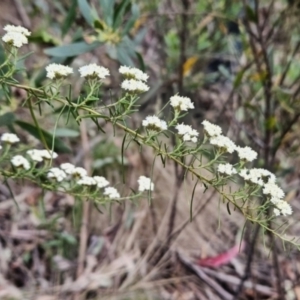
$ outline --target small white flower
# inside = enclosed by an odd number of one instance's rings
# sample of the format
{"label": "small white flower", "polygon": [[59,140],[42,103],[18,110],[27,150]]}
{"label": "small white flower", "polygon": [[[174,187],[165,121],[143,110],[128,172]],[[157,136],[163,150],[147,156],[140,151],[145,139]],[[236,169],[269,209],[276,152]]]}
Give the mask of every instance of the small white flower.
{"label": "small white flower", "polygon": [[12,165],[18,168],[22,168],[26,170],[29,170],[30,168],[30,164],[28,160],[22,156],[21,155],[17,155],[15,156],[11,159],[11,161]]}
{"label": "small white flower", "polygon": [[57,180],[55,181],[60,182],[64,180],[67,176],[65,172],[59,168],[54,167],[49,170],[47,174],[47,178]]}
{"label": "small white flower", "polygon": [[95,176],[93,177],[96,182],[98,188],[102,188],[108,186],[109,184],[110,183],[106,180],[107,179],[101,176]]}
{"label": "small white flower", "polygon": [[247,169],[242,169],[239,174],[242,177],[247,181],[263,186],[266,184],[264,183],[275,183],[276,179],[275,175],[267,170],[258,168],[254,168],[249,170]]}
{"label": "small white flower", "polygon": [[25,28],[21,26],[7,25],[4,28],[4,29],[7,33],[2,37],[2,40],[6,43],[13,45],[13,46],[18,48],[25,44],[29,43],[28,42],[27,36],[28,36],[32,33]]}
{"label": "small white flower", "polygon": [[227,163],[226,164],[222,164],[218,165],[218,169],[217,167],[218,172],[222,173],[220,174],[232,175],[237,173],[236,169],[231,164]]}
{"label": "small white flower", "polygon": [[279,216],[280,214],[280,210],[276,208],[275,207],[273,211],[275,215],[275,216]]}
{"label": "small white flower", "polygon": [[222,130],[220,126],[213,124],[206,120],[205,119],[202,123],[203,127],[204,125],[204,130],[206,134],[210,137],[214,137],[218,136],[222,134]]}
{"label": "small white flower", "polygon": [[271,202],[275,205],[276,205],[281,201],[283,200],[277,197],[271,197],[270,202]]}
{"label": "small white flower", "polygon": [[77,181],[77,184],[80,185],[88,186],[92,186],[97,184],[96,180],[92,177],[88,176],[85,176],[83,177]]}
{"label": "small white flower", "polygon": [[60,167],[66,174],[71,175],[73,174],[75,167],[73,164],[69,163],[64,163],[60,165]]}
{"label": "small white flower", "polygon": [[186,111],[189,109],[194,109],[194,105],[191,101],[191,99],[187,97],[183,97],[178,95],[175,95],[170,98],[170,105],[175,109],[179,111]]}
{"label": "small white flower", "polygon": [[127,79],[123,81],[121,85],[121,88],[127,91],[135,93],[141,93],[145,92],[149,90],[149,86],[148,86],[144,83],[141,81],[140,81],[133,79]]}
{"label": "small white flower", "polygon": [[32,160],[36,162],[42,162],[43,160],[43,158],[41,150],[37,149],[31,149],[26,152],[27,154],[31,159]]}
{"label": "small white flower", "polygon": [[84,168],[80,167],[76,167],[72,170],[71,175],[76,178],[77,177],[82,178],[87,176],[87,172]]}
{"label": "small white flower", "polygon": [[283,190],[276,184],[272,182],[267,182],[269,183],[264,184],[263,190],[263,194],[270,195],[272,197],[281,199],[284,198],[285,195]]}
{"label": "small white flower", "polygon": [[4,133],[1,137],[1,141],[9,144],[13,144],[19,142],[20,140],[16,134],[8,133]]}
{"label": "small white flower", "polygon": [[116,189],[112,187],[106,187],[103,194],[104,195],[108,196],[111,199],[116,199],[120,198],[120,195]]}
{"label": "small white flower", "polygon": [[31,34],[31,32],[27,29],[21,26],[7,25],[4,27],[4,31],[9,32],[14,32],[22,34],[26,36],[30,36]]}
{"label": "small white flower", "polygon": [[52,63],[46,67],[46,71],[47,71],[46,77],[52,79],[56,79],[63,78],[73,73],[73,69],[70,67],[59,64]]}
{"label": "small white flower", "polygon": [[142,125],[148,129],[149,130],[158,131],[158,132],[163,130],[167,130],[167,123],[164,121],[160,119],[156,116],[147,116],[145,120],[143,120]]}
{"label": "small white flower", "polygon": [[154,187],[154,185],[151,181],[151,179],[144,176],[140,176],[138,180],[139,188],[137,189],[141,192],[148,191],[150,190],[153,191]]}
{"label": "small white flower", "polygon": [[287,216],[292,214],[292,209],[291,207],[286,201],[282,200],[276,204],[277,209],[278,209],[283,216]]}
{"label": "small white flower", "polygon": [[39,150],[40,154],[43,158],[47,160],[56,159],[58,156],[59,155],[55,152],[51,150],[46,150],[46,149],[44,150]]}
{"label": "small white flower", "polygon": [[28,40],[26,36],[18,32],[7,32],[2,38],[3,42],[4,42],[13,46],[19,48],[24,45],[28,43]]}
{"label": "small white flower", "polygon": [[81,77],[88,78],[94,78],[105,79],[105,77],[110,75],[109,70],[106,68],[98,65],[94,63],[79,68],[79,72],[81,75]]}
{"label": "small white flower", "polygon": [[192,129],[192,127],[188,125],[183,124],[179,124],[175,127],[177,130],[179,135],[182,137],[183,141],[191,141],[195,143],[197,142],[197,138],[199,134],[195,129]]}
{"label": "small white flower", "polygon": [[232,153],[235,151],[236,147],[235,143],[231,141],[228,137],[222,135],[218,135],[220,136],[213,137],[210,139],[210,143],[213,145],[225,150],[227,152]]}
{"label": "small white flower", "polygon": [[122,74],[127,78],[130,79],[134,79],[140,81],[147,81],[149,77],[147,74],[136,68],[129,67],[125,66],[120,66],[119,71]]}
{"label": "small white flower", "polygon": [[248,146],[244,147],[237,146],[236,149],[237,152],[239,157],[241,160],[245,160],[249,162],[250,162],[257,158],[257,152],[256,152],[249,147]]}

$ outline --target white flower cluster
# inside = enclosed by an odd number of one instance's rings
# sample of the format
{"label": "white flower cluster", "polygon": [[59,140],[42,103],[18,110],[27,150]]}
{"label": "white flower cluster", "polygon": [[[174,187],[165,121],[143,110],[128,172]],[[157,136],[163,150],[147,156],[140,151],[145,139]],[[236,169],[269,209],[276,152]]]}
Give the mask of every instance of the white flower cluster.
{"label": "white flower cluster", "polygon": [[179,124],[174,127],[178,130],[178,134],[182,137],[183,141],[190,141],[194,143],[197,143],[197,138],[199,134],[196,130],[191,128],[191,126],[183,124]]}
{"label": "white flower cluster", "polygon": [[269,171],[265,169],[257,168],[250,169],[250,170],[245,168],[240,171],[239,175],[247,181],[262,186],[266,183],[275,183],[276,179],[276,176],[272,173]]}
{"label": "white flower cluster", "polygon": [[277,216],[282,215],[286,216],[292,214],[292,209],[290,205],[285,201],[283,199],[285,195],[284,191],[276,184],[276,176],[268,170],[264,169],[254,169],[247,170],[249,169],[242,169],[239,174],[246,181],[262,186],[262,190],[263,194],[270,197],[270,202],[274,204],[276,208],[274,208],[274,214]]}
{"label": "white flower cluster", "polygon": [[55,181],[60,182],[64,180],[67,176],[65,172],[59,168],[55,167],[49,170],[47,174],[47,178],[57,180]]}
{"label": "white flower cluster", "polygon": [[228,137],[221,135],[210,138],[210,142],[211,144],[218,147],[227,152],[232,153],[235,151],[236,147],[235,143],[231,141]]}
{"label": "white flower cluster", "polygon": [[178,95],[175,95],[170,98],[170,104],[175,110],[182,111],[186,111],[189,109],[194,109],[194,105],[191,101],[191,99],[187,97],[183,97]]}
{"label": "white flower cluster", "polygon": [[250,162],[256,159],[257,157],[257,152],[256,152],[249,147],[248,146],[244,147],[237,146],[236,149],[237,152],[240,159],[243,160]]}
{"label": "white flower cluster", "polygon": [[139,188],[137,189],[141,192],[148,191],[153,191],[154,187],[154,185],[151,181],[151,179],[144,176],[140,176],[138,180]]}
{"label": "white flower cluster", "polygon": [[283,190],[274,182],[269,182],[265,184],[264,183],[263,190],[263,194],[265,194],[271,196],[273,198],[281,199],[284,198],[285,194]]}
{"label": "white flower cluster", "polygon": [[[94,176],[92,177],[87,175],[87,171],[81,167],[77,167],[70,163],[63,163],[58,167],[53,167],[48,170],[46,175],[49,180],[53,180],[59,183],[63,181],[73,179],[76,185],[90,187],[95,186],[99,189],[105,188],[104,189],[103,195],[111,199],[118,199],[121,197],[118,191],[113,187],[109,187],[109,181],[105,177],[101,176]],[[32,150],[27,150],[26,154],[29,156],[32,161],[37,162],[41,162],[44,160],[50,160],[51,158],[55,159],[58,155],[54,151],[49,150],[30,149]],[[11,163],[15,168],[27,170],[31,168],[30,162],[26,158],[21,155],[16,155],[11,158]],[[149,178],[144,176],[140,176],[138,180],[139,187],[139,191],[142,192],[150,190],[153,191],[154,185]],[[19,141],[19,138],[14,134],[5,133],[1,137],[1,141],[8,143],[14,143]]]}
{"label": "white flower cluster", "polygon": [[149,90],[149,86],[148,86],[144,83],[141,81],[140,81],[133,79],[127,79],[123,81],[121,85],[121,88],[129,92],[136,93],[141,93],[145,92]]}
{"label": "white flower cluster", "polygon": [[219,164],[217,169],[219,173],[228,175],[232,175],[237,174],[237,170],[233,167],[234,166],[228,163],[224,164]]}
{"label": "white flower cluster", "polygon": [[244,147],[236,146],[234,142],[232,142],[229,138],[222,135],[222,128],[217,125],[213,124],[206,120],[205,120],[201,123],[204,127],[205,134],[209,137],[210,137],[210,143],[218,147],[226,150],[226,152],[232,153],[235,151],[237,151],[239,158],[242,160],[250,162],[257,158],[257,152],[256,152],[249,147],[248,146]]}
{"label": "white flower cluster", "polygon": [[105,177],[99,176],[94,176],[93,178],[95,181],[98,188],[100,188],[100,189],[105,187],[109,185],[109,181],[107,181]]}
{"label": "white flower cluster", "polygon": [[28,160],[21,155],[17,155],[13,157],[12,156],[11,162],[14,167],[18,168],[22,168],[26,170],[29,170],[30,168],[30,164]]}
{"label": "white flower cluster", "polygon": [[160,119],[156,116],[147,116],[145,120],[143,120],[142,125],[148,129],[148,130],[160,132],[159,131],[167,130],[167,123],[164,121]]}
{"label": "white flower cluster", "polygon": [[275,206],[274,210],[273,211],[276,216],[283,215],[283,216],[287,216],[292,214],[292,209],[290,205],[284,200],[283,199],[285,195],[284,192],[276,183],[272,182],[269,182],[264,185],[263,190],[263,194],[270,196],[270,200]]}
{"label": "white flower cluster", "polygon": [[81,178],[81,179],[87,176],[87,172],[84,168],[80,167],[77,167],[72,164],[68,163],[64,163],[60,165],[60,168],[65,171],[66,174],[71,175],[71,177],[76,179]]}
{"label": "white flower cluster", "polygon": [[116,199],[120,198],[120,195],[117,190],[113,187],[109,187],[105,188],[103,195],[107,196],[111,199]]}
{"label": "white flower cluster", "polygon": [[46,67],[46,71],[47,71],[46,77],[52,79],[57,79],[64,78],[73,73],[73,69],[71,67],[65,66],[61,64],[52,63]]}
{"label": "white flower cluster", "polygon": [[203,127],[204,125],[204,130],[206,134],[210,137],[214,137],[218,136],[222,134],[222,130],[220,126],[213,124],[206,120],[205,119],[202,123]]}
{"label": "white flower cluster", "polygon": [[15,134],[9,133],[3,133],[1,137],[1,141],[6,143],[8,144],[12,144],[16,143],[20,141],[19,137]]}
{"label": "white flower cluster", "polygon": [[147,81],[149,77],[147,74],[136,68],[125,66],[120,66],[119,70],[120,74],[124,75],[126,79],[134,79],[139,81],[143,81],[147,82]]}
{"label": "white flower cluster", "polygon": [[32,160],[36,162],[41,162],[45,160],[48,160],[55,159],[58,157],[57,153],[51,150],[49,150],[31,149],[26,152],[27,154],[31,159]]}
{"label": "white flower cluster", "polygon": [[23,45],[28,43],[28,39],[27,37],[32,33],[25,28],[21,26],[7,25],[4,27],[4,31],[8,32],[2,37],[2,39],[3,41],[15,47],[19,48]]}
{"label": "white flower cluster", "polygon": [[96,185],[96,181],[93,177],[87,176],[83,176],[82,178],[77,181],[78,186],[79,185],[88,186],[92,186]]}
{"label": "white flower cluster", "polygon": [[94,63],[79,68],[79,72],[81,76],[87,79],[97,79],[95,78],[101,79],[105,79],[105,77],[110,75],[110,73],[108,69],[104,67],[98,65]]}
{"label": "white flower cluster", "polygon": [[125,66],[121,66],[118,71],[123,75],[124,75],[125,79],[121,84],[121,88],[129,92],[134,93],[141,93],[145,92],[149,90],[149,86],[144,83],[148,80],[148,75],[140,70],[139,69]]}
{"label": "white flower cluster", "polygon": [[277,208],[274,208],[273,213],[274,211],[275,216],[279,216],[280,214],[284,216],[286,216],[291,215],[293,211],[292,210],[291,206],[285,201],[284,200],[280,200],[275,204]]}

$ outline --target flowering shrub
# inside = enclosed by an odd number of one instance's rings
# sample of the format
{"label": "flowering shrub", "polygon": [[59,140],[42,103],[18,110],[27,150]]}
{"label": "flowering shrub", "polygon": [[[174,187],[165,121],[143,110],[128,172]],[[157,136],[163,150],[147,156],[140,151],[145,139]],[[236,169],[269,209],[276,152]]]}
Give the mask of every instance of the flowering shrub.
{"label": "flowering shrub", "polygon": [[[129,128],[125,120],[138,110],[138,103],[139,95],[149,90],[147,83],[148,75],[138,69],[125,66],[120,66],[119,71],[125,79],[120,86],[124,90],[123,97],[108,105],[102,104],[98,93],[104,80],[111,73],[105,68],[92,63],[78,69],[80,76],[84,78],[87,89],[87,94],[78,96],[76,102],[64,94],[65,78],[75,73],[71,67],[57,64],[51,64],[46,67],[47,77],[51,82],[45,86],[35,88],[18,84],[13,76],[16,70],[15,62],[18,58],[18,48],[27,43],[27,36],[31,34],[27,29],[8,25],[4,28],[7,32],[2,39],[5,44],[8,55],[6,60],[0,67],[9,66],[7,73],[3,75],[1,79],[2,85],[13,86],[27,90],[29,107],[33,116],[32,99],[38,99],[34,105],[42,103],[56,109],[55,104],[61,104],[69,110],[69,115],[79,122],[84,118],[89,118],[93,120],[101,119],[112,124],[125,132],[124,142],[129,137],[140,145],[152,147],[157,156],[161,156],[163,163],[167,158],[174,161],[189,172],[206,187],[211,186],[221,195],[222,201],[227,203],[230,213],[229,203],[237,209],[249,220],[260,224],[265,229],[286,240],[280,233],[268,227],[268,221],[278,216],[288,216],[292,214],[292,210],[290,206],[284,199],[285,194],[278,184],[275,175],[264,169],[252,168],[252,163],[257,157],[257,153],[248,146],[244,147],[237,146],[231,139],[223,135],[221,127],[206,120],[202,122],[203,132],[198,132],[189,125],[179,122],[190,110],[195,108],[191,99],[177,95],[172,96],[169,103],[173,111],[171,120],[167,121],[162,113],[158,116],[147,116],[142,122],[139,128]],[[90,176],[85,169],[66,162],[57,167],[55,163],[57,155],[53,150],[44,145],[46,149],[30,149],[20,143],[20,139],[15,134],[5,133],[1,136],[0,173],[4,178],[24,178],[36,183],[42,187],[51,190],[61,191],[74,195],[84,197],[99,203],[137,198],[147,191],[149,197],[154,189],[154,185],[150,178],[141,175],[138,180],[138,192],[124,197],[115,187],[110,186],[106,178],[98,176]],[[175,144],[172,149],[165,139],[165,135],[174,135]],[[234,164],[227,163],[233,153],[238,158]],[[230,193],[225,190],[225,185],[231,185]],[[213,156],[209,160],[205,159],[208,152]],[[203,176],[204,170],[211,175]],[[98,122],[97,126],[101,129]]]}

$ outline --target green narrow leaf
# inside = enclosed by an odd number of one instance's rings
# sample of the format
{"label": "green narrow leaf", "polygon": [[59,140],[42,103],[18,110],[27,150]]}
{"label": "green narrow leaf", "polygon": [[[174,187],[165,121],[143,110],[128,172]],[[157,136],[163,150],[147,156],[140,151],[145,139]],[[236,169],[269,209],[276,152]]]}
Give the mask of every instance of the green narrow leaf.
{"label": "green narrow leaf", "polygon": [[127,35],[128,33],[131,29],[135,23],[139,16],[139,7],[135,4],[133,4],[131,10],[131,14],[132,14],[130,18],[126,24],[125,25],[123,31],[123,35]]}
{"label": "green narrow leaf", "polygon": [[144,61],[141,54],[139,52],[135,52],[139,62],[139,67],[144,73],[146,70],[145,66]]}
{"label": "green narrow leaf", "polygon": [[125,179],[124,164],[124,146],[126,141],[127,133],[125,133],[122,143],[121,152],[121,166],[122,178],[124,185],[125,183]]}
{"label": "green narrow leaf", "polygon": [[233,87],[234,85],[234,89],[235,88],[239,87],[241,83],[246,70],[247,69],[244,69],[240,71],[236,76],[234,80]]}
{"label": "green narrow leaf", "polygon": [[130,0],[123,0],[122,2],[117,5],[114,11],[113,23],[113,27],[114,29],[118,29],[120,26],[122,22],[122,20],[125,14],[130,7]]}
{"label": "green narrow leaf", "polygon": [[[36,138],[40,140],[41,140],[41,138],[38,130],[35,125],[19,120],[16,120],[15,123],[16,124]],[[54,137],[54,150],[59,153],[71,153],[71,149],[62,141],[56,137]],[[45,141],[49,149],[53,149],[52,148],[53,135],[46,131],[41,128],[40,129],[45,139]]]}
{"label": "green narrow leaf", "polygon": [[98,19],[94,21],[94,28],[100,30],[98,31],[103,31],[105,27],[104,22],[99,19]]}
{"label": "green narrow leaf", "polygon": [[195,191],[196,187],[198,183],[198,179],[195,184],[193,189],[192,194],[190,205],[190,222],[192,222],[193,217],[193,213],[192,215],[193,212],[192,209],[193,211],[193,203]]}
{"label": "green narrow leaf", "polygon": [[227,203],[226,207],[227,205],[227,210],[229,214],[230,215],[231,215],[230,206],[229,207],[229,202],[227,202]]}
{"label": "green narrow leaf", "polygon": [[76,18],[77,0],[72,0],[72,4],[71,5],[68,13],[62,25],[62,36],[64,37],[70,28],[71,26],[74,22]]}
{"label": "green narrow leaf", "polygon": [[113,16],[115,0],[99,0],[101,11],[102,9],[103,17],[104,19],[106,24],[111,27],[113,26]]}
{"label": "green narrow leaf", "polygon": [[[72,138],[77,137],[81,134],[78,131],[67,128],[58,128],[55,130],[55,136],[58,137],[65,137]],[[51,131],[50,133],[53,134],[54,132]]]}
{"label": "green narrow leaf", "polygon": [[256,14],[254,10],[248,5],[246,5],[246,13],[248,20],[253,22],[256,23],[258,22],[258,19]]}
{"label": "green narrow leaf", "polygon": [[0,127],[4,126],[8,126],[13,124],[15,122],[16,118],[14,114],[10,112],[9,112],[7,113],[6,113],[0,116]]}
{"label": "green narrow leaf", "polygon": [[79,55],[85,53],[94,49],[100,46],[102,43],[98,41],[89,44],[83,41],[79,42],[77,42],[72,44],[55,47],[49,48],[44,50],[44,53],[51,56],[58,57],[71,57]]}
{"label": "green narrow leaf", "polygon": [[134,66],[134,63],[130,56],[129,52],[128,54],[128,49],[119,45],[118,45],[116,49],[117,49],[117,58],[120,63],[127,66]]}
{"label": "green narrow leaf", "polygon": [[84,18],[90,26],[93,26],[95,19],[93,15],[91,6],[90,6],[86,0],[78,0],[78,5],[81,13]]}

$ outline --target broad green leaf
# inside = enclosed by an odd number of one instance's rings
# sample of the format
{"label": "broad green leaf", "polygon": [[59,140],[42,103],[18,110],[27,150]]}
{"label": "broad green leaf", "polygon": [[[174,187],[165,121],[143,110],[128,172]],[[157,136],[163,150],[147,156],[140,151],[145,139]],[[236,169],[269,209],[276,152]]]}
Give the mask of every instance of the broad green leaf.
{"label": "broad green leaf", "polygon": [[244,69],[240,71],[236,76],[234,80],[233,87],[234,85],[234,88],[240,87],[239,86],[241,83],[246,70],[247,69]]}
{"label": "broad green leaf", "polygon": [[76,18],[77,0],[72,0],[72,3],[69,11],[62,25],[62,36],[66,36],[64,35],[67,33],[71,26],[74,22]]}
{"label": "broad green leaf", "polygon": [[[42,139],[39,132],[35,125],[19,120],[16,120],[15,123],[16,124],[36,138],[40,140],[42,140]],[[56,137],[54,137],[54,150],[59,153],[71,153],[71,149],[62,141]],[[47,144],[48,148],[52,148],[53,135],[50,133],[40,128],[41,131]]]}
{"label": "broad green leaf", "polygon": [[246,14],[249,21],[251,21],[255,23],[257,23],[258,19],[256,14],[254,10],[248,5],[246,5]]}
{"label": "broad green leaf", "polygon": [[0,127],[4,126],[8,126],[13,124],[15,122],[16,118],[14,114],[10,112],[9,112],[7,113],[6,113],[0,116]]}
{"label": "broad green leaf", "polygon": [[144,73],[146,70],[146,69],[144,61],[142,56],[139,52],[135,52],[139,62],[139,67]]}
{"label": "broad green leaf", "polygon": [[117,5],[114,11],[113,23],[113,27],[114,29],[118,29],[120,26],[122,22],[122,18],[123,19],[126,12],[130,7],[131,0],[124,0],[122,2]]}
{"label": "broad green leaf", "polygon": [[86,0],[78,0],[78,5],[82,15],[87,22],[90,26],[93,26],[95,20],[92,8],[91,7]]}
{"label": "broad green leaf", "polygon": [[115,0],[99,0],[100,6],[101,11],[102,9],[102,14],[106,24],[111,27],[113,26],[113,16]]}
{"label": "broad green leaf", "polygon": [[31,42],[40,43],[44,43],[48,44],[57,45],[59,42],[59,40],[50,34],[45,30],[43,29],[39,29],[41,30],[36,31],[29,37],[29,41]]}
{"label": "broad green leaf", "polygon": [[111,44],[106,44],[106,52],[109,56],[111,58],[115,60],[119,59],[118,58],[118,55],[116,46]]}
{"label": "broad green leaf", "polygon": [[81,41],[83,42],[77,42],[72,44],[55,47],[44,50],[44,53],[51,56],[58,57],[70,57],[79,55],[85,53],[94,49],[100,46],[102,43],[98,41],[90,44],[85,43],[87,42]]}
{"label": "broad green leaf", "polygon": [[228,69],[222,65],[221,64],[218,68],[219,72],[226,78],[230,80],[232,79],[232,75]]}
{"label": "broad green leaf", "polygon": [[62,231],[64,232],[60,233],[60,238],[62,239],[69,244],[74,245],[78,244],[77,243],[77,242],[76,238],[72,235],[66,232],[67,231]]}
{"label": "broad green leaf", "polygon": [[103,21],[97,19],[97,20],[94,21],[94,28],[100,30],[98,31],[103,31],[105,27],[103,23]]}
{"label": "broad green leaf", "polygon": [[132,14],[130,18],[126,24],[125,25],[123,31],[123,35],[127,35],[128,33],[131,29],[135,23],[139,16],[139,9],[138,5],[134,4],[133,3],[131,10],[131,14]]}
{"label": "broad green leaf", "polygon": [[58,128],[54,131],[50,131],[51,134],[55,134],[56,137],[67,137],[72,138],[77,137],[79,136],[79,132],[78,131],[67,128]]}
{"label": "broad green leaf", "polygon": [[117,46],[117,57],[119,62],[124,65],[130,66],[134,66],[134,64],[128,52],[128,48],[123,47],[121,46]]}

